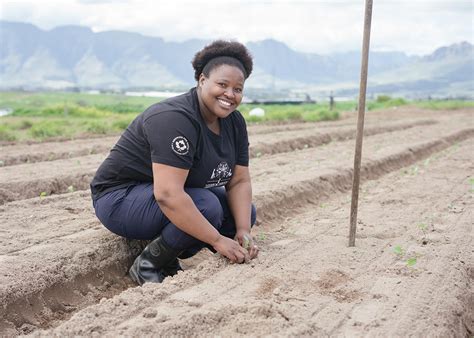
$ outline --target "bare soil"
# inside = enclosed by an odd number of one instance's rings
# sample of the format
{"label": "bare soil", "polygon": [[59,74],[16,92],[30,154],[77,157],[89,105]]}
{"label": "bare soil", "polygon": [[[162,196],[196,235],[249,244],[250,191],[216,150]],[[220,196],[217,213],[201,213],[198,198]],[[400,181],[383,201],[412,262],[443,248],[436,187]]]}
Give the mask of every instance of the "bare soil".
{"label": "bare soil", "polygon": [[[123,240],[105,230],[94,216],[88,191],[59,190],[52,196],[31,198],[17,189],[15,200],[0,206],[0,303],[0,333],[11,335],[32,332],[36,335],[105,335],[268,336],[426,336],[469,336],[473,333],[474,305],[473,293],[474,265],[472,235],[474,109],[449,112],[411,111],[406,110],[369,113],[363,151],[362,180],[356,248],[347,248],[354,137],[353,114],[336,124],[324,123],[316,129],[317,136],[328,135],[321,142],[309,143],[304,137],[315,140],[306,124],[252,127],[250,140],[254,147],[265,145],[272,150],[255,154],[251,162],[254,196],[258,211],[258,223],[253,232],[261,248],[261,256],[250,264],[232,265],[222,258],[203,251],[196,257],[182,262],[186,270],[158,285],[133,286],[125,275],[129,265],[144,243]],[[106,153],[97,154],[26,164],[12,164],[0,169],[2,187],[11,193],[14,185],[38,182],[92,174]]]}

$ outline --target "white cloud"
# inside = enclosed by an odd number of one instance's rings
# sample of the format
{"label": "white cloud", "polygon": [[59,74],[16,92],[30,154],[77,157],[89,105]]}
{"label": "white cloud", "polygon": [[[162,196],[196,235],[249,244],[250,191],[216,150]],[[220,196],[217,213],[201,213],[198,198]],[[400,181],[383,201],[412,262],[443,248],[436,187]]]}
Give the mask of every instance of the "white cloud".
{"label": "white cloud", "polygon": [[[166,40],[181,41],[193,38],[206,39],[231,38],[246,42],[271,38],[282,41],[294,49],[322,54],[333,52],[360,49],[362,39],[364,0],[307,1],[301,0],[275,0],[271,1],[233,0],[222,1],[212,0],[205,1],[193,0],[156,1],[150,0],[49,0],[45,1],[23,0],[2,0],[0,18],[5,20],[30,22],[44,29],[50,29],[58,25],[77,24],[91,27],[94,31],[119,30],[138,32],[146,35],[162,37]],[[473,6],[471,0],[374,0],[371,41],[372,48],[378,50],[401,50],[414,54],[430,53],[437,47],[464,40],[473,42],[473,28],[472,24]]]}

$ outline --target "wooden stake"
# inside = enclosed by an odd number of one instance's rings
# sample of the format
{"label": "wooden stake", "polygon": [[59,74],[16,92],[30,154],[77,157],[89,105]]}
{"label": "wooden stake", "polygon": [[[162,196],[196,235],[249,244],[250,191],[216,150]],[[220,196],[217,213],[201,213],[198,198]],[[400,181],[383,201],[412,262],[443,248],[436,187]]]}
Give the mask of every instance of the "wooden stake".
{"label": "wooden stake", "polygon": [[364,123],[366,94],[368,67],[368,60],[370,36],[372,9],[373,0],[366,0],[365,6],[364,30],[360,83],[360,87],[358,109],[358,116],[356,140],[354,162],[353,181],[351,205],[349,242],[349,247],[355,246],[355,241],[357,221],[357,214],[359,190],[362,147]]}

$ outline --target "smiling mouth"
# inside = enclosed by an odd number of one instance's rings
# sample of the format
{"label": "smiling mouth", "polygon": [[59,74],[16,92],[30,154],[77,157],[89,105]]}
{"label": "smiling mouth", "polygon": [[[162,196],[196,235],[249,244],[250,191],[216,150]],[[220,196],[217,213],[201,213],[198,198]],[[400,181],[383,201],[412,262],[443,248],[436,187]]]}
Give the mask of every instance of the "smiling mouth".
{"label": "smiling mouth", "polygon": [[221,99],[217,99],[220,104],[224,106],[229,108],[230,107],[232,106],[232,103],[226,100]]}

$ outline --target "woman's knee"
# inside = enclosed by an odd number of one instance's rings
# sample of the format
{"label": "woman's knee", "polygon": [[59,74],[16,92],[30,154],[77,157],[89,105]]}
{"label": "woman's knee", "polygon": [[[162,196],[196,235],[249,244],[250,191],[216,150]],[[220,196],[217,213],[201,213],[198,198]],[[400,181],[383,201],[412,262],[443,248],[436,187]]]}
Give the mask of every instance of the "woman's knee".
{"label": "woman's knee", "polygon": [[105,227],[110,231],[118,235],[125,237],[125,233],[123,228],[120,222],[117,222],[117,215],[118,207],[122,201],[124,197],[124,193],[121,191],[113,191],[103,196],[98,200],[93,203],[96,216]]}
{"label": "woman's knee", "polygon": [[189,194],[197,208],[201,213],[214,227],[218,228],[221,226],[224,215],[223,209],[221,204],[219,200],[216,195],[206,189],[190,188],[191,189],[186,189],[188,194]]}

